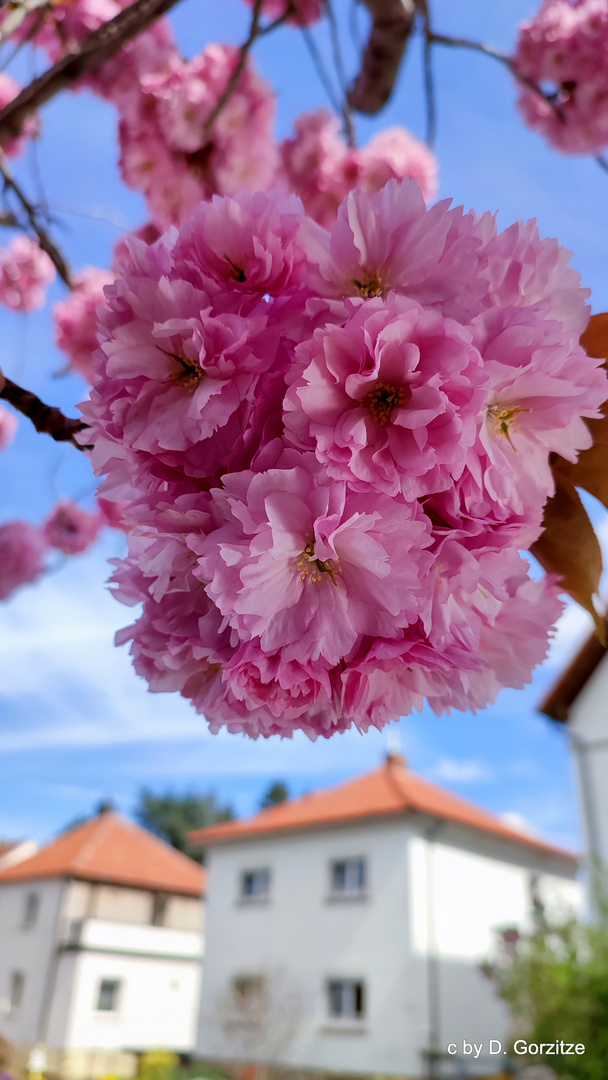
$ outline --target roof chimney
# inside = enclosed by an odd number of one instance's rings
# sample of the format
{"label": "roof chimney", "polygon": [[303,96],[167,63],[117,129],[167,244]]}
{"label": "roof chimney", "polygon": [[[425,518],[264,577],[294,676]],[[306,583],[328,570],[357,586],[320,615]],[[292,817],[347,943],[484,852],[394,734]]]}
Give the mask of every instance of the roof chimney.
{"label": "roof chimney", "polygon": [[115,806],[112,800],[101,800],[96,809],[97,816],[102,816],[112,812],[115,810]]}
{"label": "roof chimney", "polygon": [[401,737],[401,733],[398,727],[391,727],[387,732],[387,750],[385,760],[386,767],[393,766],[403,768],[407,768],[407,762],[405,757],[402,753]]}

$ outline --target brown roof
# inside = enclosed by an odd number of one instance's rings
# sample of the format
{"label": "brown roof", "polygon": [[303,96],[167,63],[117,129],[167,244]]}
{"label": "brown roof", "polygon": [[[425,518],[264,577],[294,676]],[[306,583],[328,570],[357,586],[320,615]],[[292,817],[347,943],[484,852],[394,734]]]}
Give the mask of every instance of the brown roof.
{"label": "brown roof", "polygon": [[394,754],[388,756],[384,767],[341,785],[271,807],[248,819],[232,821],[197,830],[189,834],[190,841],[202,847],[234,841],[240,841],[270,833],[309,829],[375,817],[400,816],[412,811],[464,825],[537,850],[576,860],[576,855],[538,840],[505,824],[493,814],[424,780],[407,769],[403,758]]}
{"label": "brown roof", "polygon": [[564,722],[568,720],[570,713],[570,708],[605,656],[608,650],[601,643],[594,632],[575,656],[568,667],[539,707],[540,712],[556,721]]}
{"label": "brown roof", "polygon": [[72,878],[87,881],[158,890],[185,895],[198,896],[204,892],[205,870],[192,860],[146,830],[112,812],[104,812],[86,823],[67,832],[29,858],[0,871],[0,883],[47,878]]}

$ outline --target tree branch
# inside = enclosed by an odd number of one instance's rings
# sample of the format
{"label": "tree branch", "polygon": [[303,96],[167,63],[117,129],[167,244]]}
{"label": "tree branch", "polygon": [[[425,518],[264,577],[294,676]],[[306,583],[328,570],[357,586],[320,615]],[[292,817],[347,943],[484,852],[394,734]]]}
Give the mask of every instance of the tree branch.
{"label": "tree branch", "polygon": [[114,55],[118,50],[172,8],[179,0],[136,0],[112,19],[87,35],[74,49],[26,87],[0,112],[0,142],[19,136],[24,121],[48,101]]}
{"label": "tree branch", "polygon": [[66,417],[58,408],[46,405],[35,395],[0,375],[0,397],[7,401],[19,412],[30,420],[37,432],[50,435],[56,442],[69,442],[81,451],[91,449],[90,445],[85,447],[76,441],[75,435],[88,427],[82,421]]}
{"label": "tree branch", "polygon": [[206,119],[203,128],[203,143],[214,124],[234,93],[242,76],[247,61],[248,55],[254,43],[260,32],[259,24],[261,15],[263,0],[255,0],[249,34],[246,40],[240,48],[237,62],[223,92],[209,115]]}
{"label": "tree branch", "polygon": [[416,0],[363,0],[373,19],[370,35],[363,54],[361,70],[348,95],[349,104],[354,110],[369,115],[376,115],[387,102],[393,90],[406,47],[414,25],[416,10]]}
{"label": "tree branch", "polygon": [[[29,224],[38,238],[40,248],[45,251],[53,263],[60,277],[69,288],[74,287],[69,267],[65,258],[57,246],[51,239],[38,219],[36,209],[30,202],[16,181],[8,171],[3,160],[3,156],[0,151],[0,174],[3,178],[5,189],[11,190],[19,201],[27,217]],[[20,224],[13,218],[14,225]]]}

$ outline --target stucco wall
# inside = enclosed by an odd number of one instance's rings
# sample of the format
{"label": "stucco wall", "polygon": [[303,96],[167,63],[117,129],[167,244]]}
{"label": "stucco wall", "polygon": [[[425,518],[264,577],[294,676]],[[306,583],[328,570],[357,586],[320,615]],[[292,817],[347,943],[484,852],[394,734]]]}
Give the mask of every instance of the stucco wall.
{"label": "stucco wall", "polygon": [[[429,1044],[429,1025],[435,1026],[441,1049],[453,1040],[504,1038],[508,1024],[506,1011],[479,970],[480,961],[488,958],[493,942],[493,927],[529,921],[531,873],[543,880],[544,871],[552,870],[557,890],[561,879],[553,860],[537,856],[533,850],[453,829],[431,842],[424,837],[432,823],[416,818],[355,825],[313,833],[263,839],[211,849],[208,867],[208,934],[198,1044],[198,1052],[206,1058],[239,1057],[344,1072],[422,1076],[422,1052]],[[364,979],[367,993],[366,1017],[360,1024],[336,1024],[327,1018],[326,984],[329,977]],[[230,991],[236,977],[264,975],[268,986],[268,1021],[249,1027],[236,1019]],[[365,855],[369,886],[365,899],[336,900],[328,898],[330,860]],[[242,872],[266,866],[273,871],[269,901],[243,904],[238,895]]]}

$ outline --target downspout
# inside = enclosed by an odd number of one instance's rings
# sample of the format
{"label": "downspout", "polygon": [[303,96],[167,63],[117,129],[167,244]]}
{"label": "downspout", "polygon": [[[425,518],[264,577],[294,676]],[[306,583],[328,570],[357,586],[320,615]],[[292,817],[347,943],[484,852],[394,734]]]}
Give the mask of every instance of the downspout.
{"label": "downspout", "polygon": [[434,840],[445,822],[436,818],[425,833],[426,879],[427,935],[427,1000],[428,1022],[428,1055],[429,1077],[434,1080],[440,1076],[441,1028],[440,983],[440,971],[436,937],[435,898],[433,866]]}
{"label": "downspout", "polygon": [[588,846],[588,861],[587,870],[590,877],[590,897],[592,907],[596,907],[595,887],[598,873],[601,869],[600,840],[599,822],[593,792],[592,779],[589,764],[589,753],[595,744],[586,742],[569,730],[570,741],[577,759],[579,778],[579,785],[585,820]]}

